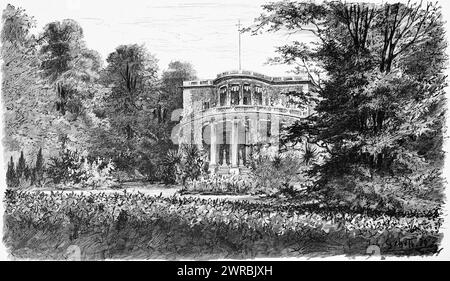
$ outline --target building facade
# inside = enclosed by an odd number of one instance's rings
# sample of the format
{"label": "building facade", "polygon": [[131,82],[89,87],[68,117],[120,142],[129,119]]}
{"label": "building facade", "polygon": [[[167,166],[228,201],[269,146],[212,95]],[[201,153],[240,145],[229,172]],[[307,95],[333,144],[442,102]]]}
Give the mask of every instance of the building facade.
{"label": "building facade", "polygon": [[285,125],[308,116],[312,114],[314,105],[303,102],[295,93],[306,93],[310,90],[311,84],[307,76],[283,77],[272,77],[249,71],[229,71],[217,75],[215,79],[207,80],[187,81],[183,83],[183,110],[179,134],[179,144],[194,144],[208,153],[209,167],[212,172],[229,173],[240,173],[248,166],[251,155],[262,146],[271,146],[275,151],[278,149],[281,126]]}

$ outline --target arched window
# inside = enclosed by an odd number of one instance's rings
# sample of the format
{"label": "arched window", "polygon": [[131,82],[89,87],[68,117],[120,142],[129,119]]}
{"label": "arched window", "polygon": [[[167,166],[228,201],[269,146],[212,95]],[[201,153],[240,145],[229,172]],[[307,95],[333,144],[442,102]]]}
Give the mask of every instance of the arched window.
{"label": "arched window", "polygon": [[246,105],[250,105],[251,103],[251,86],[248,84],[244,84],[243,87],[243,104]]}
{"label": "arched window", "polygon": [[254,101],[256,105],[261,105],[262,103],[262,87],[260,86],[255,86],[254,97]]}
{"label": "arched window", "polygon": [[219,100],[220,106],[226,106],[227,102],[227,88],[226,86],[222,86],[219,90]]}
{"label": "arched window", "polygon": [[231,99],[231,104],[234,105],[238,105],[239,103],[239,94],[240,86],[238,85],[233,85],[230,87]]}

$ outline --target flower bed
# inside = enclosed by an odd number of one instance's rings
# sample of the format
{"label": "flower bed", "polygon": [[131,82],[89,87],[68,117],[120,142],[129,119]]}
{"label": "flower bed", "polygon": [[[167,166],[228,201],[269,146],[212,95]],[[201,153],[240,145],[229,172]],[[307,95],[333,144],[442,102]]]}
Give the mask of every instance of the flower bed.
{"label": "flower bed", "polygon": [[182,194],[199,194],[208,195],[212,194],[217,195],[227,195],[248,194],[255,193],[257,189],[257,185],[254,179],[249,175],[244,176],[234,175],[223,175],[211,174],[209,175],[203,176],[198,179],[188,181],[184,187],[180,192]]}
{"label": "flower bed", "polygon": [[380,246],[382,254],[411,255],[433,254],[437,252],[440,239],[439,231],[442,221],[433,213],[421,216],[401,216],[373,215],[324,210],[316,207],[300,208],[259,203],[235,202],[176,197],[164,198],[140,194],[116,193],[111,194],[101,193],[87,195],[64,192],[8,192],[6,198],[4,241],[14,257],[25,258],[62,259],[67,247],[72,244],[79,245],[86,259],[113,258],[132,258],[137,259],[160,258],[237,258],[301,256],[346,254],[351,255],[363,255],[369,245],[374,244]]}

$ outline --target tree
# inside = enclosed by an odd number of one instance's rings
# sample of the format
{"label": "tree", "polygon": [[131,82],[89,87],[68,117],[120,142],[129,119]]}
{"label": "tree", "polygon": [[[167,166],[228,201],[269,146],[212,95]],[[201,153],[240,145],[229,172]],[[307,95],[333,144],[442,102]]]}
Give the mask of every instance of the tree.
{"label": "tree", "polygon": [[32,173],[34,176],[33,184],[34,182],[37,183],[39,186],[42,182],[44,173],[44,162],[42,154],[42,148],[40,148],[37,155],[35,166],[32,172]]}
{"label": "tree", "polygon": [[[154,165],[158,167],[156,172],[158,177],[166,183],[173,183],[173,177],[167,177],[167,171],[171,169],[171,168],[166,167],[167,161],[167,156],[172,154],[172,150],[177,150],[177,145],[172,142],[171,135],[172,131],[178,120],[172,120],[171,117],[172,111],[183,108],[183,81],[192,80],[197,79],[195,70],[191,64],[187,62],[173,61],[169,63],[167,70],[163,71],[160,81],[159,89],[157,99],[157,103],[154,109],[153,114],[156,119],[158,126],[162,129],[161,136],[155,145],[153,145],[146,147],[153,159]],[[169,166],[173,166],[171,163]]]}
{"label": "tree", "polygon": [[5,131],[4,144],[7,151],[17,155],[23,149],[26,158],[35,154],[38,147],[51,147],[55,142],[51,129],[51,123],[55,116],[51,113],[51,91],[44,84],[40,76],[39,58],[37,50],[39,41],[30,33],[30,29],[34,27],[34,19],[26,14],[25,10],[8,4],[2,14],[2,26],[1,37],[2,43],[1,52],[3,61],[2,70],[2,97],[4,109]]}
{"label": "tree", "polygon": [[17,186],[17,179],[15,171],[13,157],[11,156],[10,160],[8,163],[8,165],[6,177],[7,186],[9,187],[13,187]]}
{"label": "tree", "polygon": [[[349,186],[351,190],[346,199],[353,198],[357,194],[376,193],[373,188],[367,191],[367,186],[375,184],[385,191],[380,196],[391,193],[399,198],[427,194],[443,188],[439,176],[443,165],[442,130],[444,114],[444,89],[446,82],[443,72],[446,60],[445,49],[446,45],[439,5],[428,3],[387,3],[382,5],[333,1],[320,4],[309,2],[278,2],[262,6],[270,14],[262,15],[252,29],[255,33],[267,27],[271,31],[284,30],[310,32],[316,36],[316,41],[312,44],[297,42],[278,48],[280,56],[273,61],[297,65],[297,70],[303,70],[307,72],[321,101],[316,108],[317,114],[290,127],[287,136],[290,141],[295,142],[303,138],[324,148],[328,154],[324,163],[317,164],[311,174],[321,175],[315,186],[335,198],[336,192]],[[321,68],[318,72],[310,71],[315,67]]]}
{"label": "tree", "polygon": [[163,128],[157,124],[157,119],[154,115],[154,111],[157,105],[159,92],[157,82],[157,61],[155,57],[147,52],[144,46],[135,44],[131,45],[121,45],[107,57],[107,65],[101,76],[102,84],[110,90],[103,95],[101,103],[103,114],[108,124],[105,128],[96,132],[91,142],[96,146],[91,149],[98,155],[106,155],[115,161],[119,169],[132,170],[144,162],[147,153],[146,148],[151,146],[160,139],[164,132]]}
{"label": "tree", "polygon": [[20,180],[24,175],[24,174],[26,167],[26,163],[23,152],[22,150],[17,164],[16,171],[16,175]]}
{"label": "tree", "polygon": [[162,101],[166,103],[162,105],[169,111],[169,113],[173,110],[183,107],[183,87],[183,81],[193,80],[197,79],[196,72],[191,64],[187,62],[173,61],[168,64],[168,69],[163,72],[162,77],[162,90],[163,92],[160,98],[161,102]]}
{"label": "tree", "polygon": [[89,135],[92,125],[98,123],[96,116],[92,113],[94,109],[91,102],[97,92],[102,90],[98,82],[101,65],[101,60],[100,55],[96,52],[87,48],[83,36],[83,31],[80,25],[74,20],[67,19],[60,22],[53,22],[46,25],[39,39],[42,44],[40,50],[42,76],[45,80],[47,85],[54,89],[54,94],[53,99],[54,108],[58,114],[57,119],[53,124],[57,133],[62,149],[66,149],[69,144],[71,149],[77,149],[82,150],[86,145]]}
{"label": "tree", "polygon": [[40,51],[43,58],[42,63],[43,75],[51,82],[55,82],[66,72],[72,69],[74,65],[81,56],[84,49],[86,49],[83,37],[83,32],[81,26],[75,21],[70,19],[66,19],[61,22],[53,22],[46,25],[40,39],[44,41]]}

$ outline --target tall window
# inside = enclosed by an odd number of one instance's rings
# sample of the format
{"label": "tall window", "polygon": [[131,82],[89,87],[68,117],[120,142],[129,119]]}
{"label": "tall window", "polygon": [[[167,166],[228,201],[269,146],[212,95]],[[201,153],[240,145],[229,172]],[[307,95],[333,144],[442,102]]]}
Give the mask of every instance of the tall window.
{"label": "tall window", "polygon": [[230,87],[231,99],[231,104],[234,105],[238,105],[239,103],[239,94],[240,86],[238,85],[233,85]]}
{"label": "tall window", "polygon": [[226,106],[227,102],[226,100],[227,98],[227,88],[228,87],[224,86],[219,89],[219,98],[220,106]]}
{"label": "tall window", "polygon": [[243,87],[243,104],[246,105],[250,105],[251,103],[251,86],[248,84],[244,84]]}
{"label": "tall window", "polygon": [[255,87],[254,96],[254,100],[256,105],[261,105],[262,103],[262,88],[261,86],[257,86]]}

